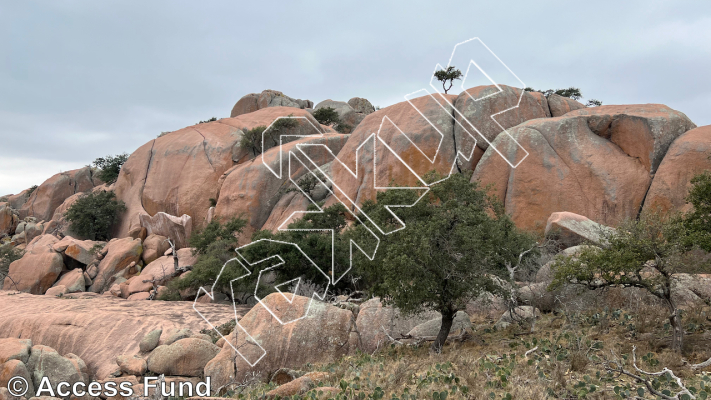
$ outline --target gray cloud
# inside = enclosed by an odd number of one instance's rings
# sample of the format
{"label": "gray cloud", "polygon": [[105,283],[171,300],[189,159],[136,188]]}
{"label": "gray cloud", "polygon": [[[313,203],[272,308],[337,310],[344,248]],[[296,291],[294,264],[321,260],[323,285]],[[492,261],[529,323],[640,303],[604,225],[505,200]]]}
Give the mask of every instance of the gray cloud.
{"label": "gray cloud", "polygon": [[277,89],[293,97],[318,101],[328,98],[345,100],[354,96],[366,97],[381,107],[403,100],[402,96],[425,86],[436,62],[446,63],[455,43],[478,35],[527,84],[537,88],[580,87],[585,97],[601,99],[607,104],[636,103],[663,103],[684,112],[699,125],[711,124],[711,81],[706,76],[711,60],[711,6],[703,2],[652,2],[648,1],[576,3],[557,1],[521,2],[493,2],[451,1],[445,5],[423,1],[365,3],[317,2],[266,3],[226,1],[197,2],[191,1],[84,1],[22,2],[0,1],[0,194],[18,192],[64,169],[82,166],[103,155],[130,152],[163,131],[175,130],[213,116],[224,118],[241,95],[266,89]]}

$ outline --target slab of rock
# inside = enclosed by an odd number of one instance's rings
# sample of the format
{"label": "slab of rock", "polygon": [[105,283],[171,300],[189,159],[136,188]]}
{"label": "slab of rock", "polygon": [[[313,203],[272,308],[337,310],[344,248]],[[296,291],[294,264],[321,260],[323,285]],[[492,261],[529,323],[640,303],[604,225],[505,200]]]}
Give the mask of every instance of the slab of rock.
{"label": "slab of rock", "polygon": [[313,101],[307,100],[295,99],[285,95],[281,92],[273,90],[265,90],[259,94],[255,93],[248,94],[242,97],[235,105],[230,113],[230,117],[233,118],[243,114],[251,113],[267,107],[292,107],[302,109],[313,108]]}
{"label": "slab of rock", "polygon": [[[74,299],[61,299],[44,296],[35,296],[23,293],[10,295],[14,292],[0,291],[0,338],[28,338],[35,344],[39,343],[53,347],[63,354],[74,353],[86,362],[90,374],[104,380],[119,369],[114,361],[119,354],[138,354],[140,340],[148,333],[157,329],[168,330],[176,328],[186,328],[196,331],[211,328],[194,310],[189,302],[136,301],[130,302],[110,296],[102,296],[92,293],[73,294]],[[235,311],[232,306],[205,304],[200,307],[201,313],[218,325],[235,319]],[[245,307],[237,310],[238,318],[246,311]]]}
{"label": "slab of rock", "polygon": [[180,217],[167,214],[163,212],[159,212],[153,216],[145,214],[139,215],[141,226],[145,228],[149,236],[156,235],[172,239],[177,248],[182,248],[187,246],[192,230],[192,218],[188,215],[184,214]]}
{"label": "slab of rock", "polygon": [[62,285],[55,285],[46,291],[45,294],[46,296],[61,297],[68,293],[67,290],[66,286]]}
{"label": "slab of rock", "polygon": [[17,290],[34,294],[43,294],[54,284],[60,273],[64,268],[63,257],[52,249],[52,245],[59,241],[52,235],[44,235],[36,238],[28,245],[22,258],[10,264],[8,276],[5,278],[3,287],[7,290]]}
{"label": "slab of rock", "polygon": [[571,111],[587,108],[583,104],[573,99],[565,97],[555,94],[551,94],[547,99],[547,101],[550,111],[552,117],[558,117],[563,115]]}
{"label": "slab of rock", "polygon": [[203,375],[205,365],[211,360],[220,352],[220,348],[211,343],[195,338],[183,338],[169,345],[161,345],[154,349],[150,354],[147,360],[148,368],[153,372],[168,375],[191,376],[199,377]]}
{"label": "slab of rock", "polygon": [[8,204],[14,209],[18,210],[22,208],[29,198],[33,189],[26,189],[19,193],[19,194],[7,196],[7,200]]}
{"label": "slab of rock", "polygon": [[550,215],[546,224],[545,235],[548,237],[554,237],[560,244],[566,248],[588,243],[599,245],[603,244],[605,235],[612,233],[612,228],[597,223],[584,216],[568,212],[555,212]]}
{"label": "slab of rock", "polygon": [[[63,252],[67,256],[85,265],[89,264],[94,260],[95,254],[91,251],[95,251],[95,246],[101,246],[105,245],[105,242],[101,242],[88,240],[83,241],[77,240],[73,240],[66,248]],[[63,242],[67,238],[68,236],[63,239]]]}
{"label": "slab of rock", "polygon": [[[437,336],[440,330],[442,322],[441,316],[437,318],[432,319],[417,326],[407,333],[408,335],[416,338]],[[450,335],[456,334],[463,330],[471,329],[471,321],[468,314],[463,311],[458,311],[455,315],[453,323],[450,331]]]}
{"label": "slab of rock", "polygon": [[100,293],[109,288],[113,283],[115,278],[114,275],[128,267],[132,263],[138,263],[143,250],[141,240],[128,237],[126,238],[113,240],[108,243],[102,252],[106,252],[106,256],[99,263],[96,276],[92,278],[93,282],[88,291]]}
{"label": "slab of rock", "polygon": [[659,211],[666,212],[671,210],[690,211],[692,206],[686,203],[686,197],[691,186],[691,178],[705,171],[711,171],[711,161],[708,157],[711,152],[711,124],[687,131],[676,139],[670,146],[657,170],[646,198],[643,209],[644,212]]}
{"label": "slab of rock", "polygon": [[[292,368],[301,366],[309,362],[331,362],[357,348],[357,338],[353,315],[350,311],[316,301],[309,308],[310,298],[294,296],[291,303],[281,293],[272,293],[261,301],[277,314],[282,321],[294,321],[283,326],[261,303],[253,307],[239,322],[253,338],[248,341],[245,332],[238,328],[229,335],[219,354],[205,366],[205,376],[211,376],[211,383],[215,389],[230,381],[234,377],[239,379],[253,372],[263,373],[281,368]],[[235,352],[235,348],[240,349],[241,354],[253,364],[263,356],[253,368]],[[307,309],[309,315],[305,318],[295,320],[303,315]],[[256,341],[266,352],[262,351],[252,340]],[[236,362],[238,372],[233,368]]]}

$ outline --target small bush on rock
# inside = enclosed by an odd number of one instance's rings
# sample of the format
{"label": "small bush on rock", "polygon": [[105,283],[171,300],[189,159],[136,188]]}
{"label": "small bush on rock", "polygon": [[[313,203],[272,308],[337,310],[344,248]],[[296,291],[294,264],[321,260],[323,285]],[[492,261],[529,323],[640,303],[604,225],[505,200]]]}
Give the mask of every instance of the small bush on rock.
{"label": "small bush on rock", "polygon": [[107,184],[111,184],[116,181],[123,164],[127,161],[129,155],[125,153],[115,156],[110,155],[105,157],[97,158],[93,163],[94,166],[99,169],[97,177]]}
{"label": "small bush on rock", "polygon": [[99,240],[104,241],[110,239],[110,230],[114,223],[117,222],[119,215],[127,209],[122,201],[117,200],[114,192],[100,191],[86,194],[80,198],[66,210],[65,216],[71,224],[71,229],[79,235],[92,240]]}
{"label": "small bush on rock", "polygon": [[16,249],[9,245],[0,245],[0,282],[8,275],[9,269],[10,264],[15,261],[20,259],[22,257],[22,253]]}

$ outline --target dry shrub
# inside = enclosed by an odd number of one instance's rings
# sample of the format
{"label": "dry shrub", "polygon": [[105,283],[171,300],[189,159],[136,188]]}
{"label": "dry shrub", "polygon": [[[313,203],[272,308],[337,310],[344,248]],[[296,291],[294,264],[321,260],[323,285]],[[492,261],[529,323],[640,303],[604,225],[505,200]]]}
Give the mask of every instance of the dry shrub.
{"label": "dry shrub", "polygon": [[570,367],[571,371],[576,372],[584,372],[586,369],[589,361],[586,355],[583,351],[577,351],[570,354]]}

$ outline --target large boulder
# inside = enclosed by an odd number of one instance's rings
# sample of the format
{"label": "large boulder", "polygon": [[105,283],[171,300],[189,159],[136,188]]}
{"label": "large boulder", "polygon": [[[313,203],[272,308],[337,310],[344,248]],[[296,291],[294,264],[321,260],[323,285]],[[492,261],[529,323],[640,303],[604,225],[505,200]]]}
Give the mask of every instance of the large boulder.
{"label": "large boulder", "polygon": [[79,359],[80,363],[75,360],[78,357],[72,354],[66,356],[62,356],[54,349],[50,347],[42,345],[34,345],[31,350],[31,354],[27,363],[27,368],[32,374],[32,383],[35,388],[39,387],[43,377],[48,377],[50,381],[52,389],[56,394],[57,386],[60,382],[66,382],[72,385],[78,382],[82,382],[86,383],[87,377],[81,368],[85,363]]}
{"label": "large boulder", "polygon": [[267,107],[291,107],[303,109],[313,108],[313,102],[309,100],[294,99],[285,95],[281,92],[273,90],[265,90],[260,93],[251,93],[244,96],[237,102],[230,113],[230,117],[233,118],[243,114],[251,113]]}
{"label": "large boulder", "polygon": [[307,119],[309,123],[301,120],[299,126],[289,134],[314,134],[312,126],[320,127],[308,111],[287,107],[270,107],[232,118],[197,125],[166,134],[142,146],[131,155],[122,168],[114,188],[117,197],[126,203],[127,210],[115,228],[115,237],[124,237],[141,229],[139,215],[146,214],[153,216],[160,212],[172,215],[189,215],[192,219],[192,229],[201,229],[205,224],[212,200],[220,197],[219,179],[238,162],[243,162],[242,157],[234,162],[235,155],[244,130],[260,126],[268,126],[278,118],[290,115]]}
{"label": "large boulder", "polygon": [[[415,338],[430,337],[435,337],[438,335],[442,322],[442,317],[440,316],[418,325],[408,332],[408,335]],[[471,328],[471,321],[468,314],[463,311],[458,311],[455,315],[454,320],[451,327],[450,334],[451,335],[458,333],[462,330],[467,330]]]}
{"label": "large boulder", "polygon": [[37,188],[35,187],[26,189],[19,193],[19,194],[7,196],[7,201],[11,208],[18,210],[23,207],[23,206],[28,200],[33,191]]}
{"label": "large boulder", "polygon": [[[473,87],[459,94],[455,102],[457,123],[454,128],[454,132],[457,139],[457,150],[467,154],[471,152],[474,144],[471,139],[472,135],[476,141],[476,146],[485,151],[491,142],[505,129],[507,130],[528,120],[547,117],[546,110],[531,92],[526,92],[521,89],[499,84],[500,89],[493,85]],[[512,109],[495,116],[494,115],[510,108]],[[473,128],[477,129],[482,135],[477,134]]]}
{"label": "large boulder", "polygon": [[[279,202],[282,197],[290,194],[287,190],[294,187],[288,179],[290,153],[293,152],[306,163],[308,163],[296,146],[322,144],[334,154],[338,153],[347,141],[350,136],[333,133],[326,133],[321,136],[308,137],[287,143],[278,148],[271,148],[261,156],[248,163],[243,163],[228,171],[221,180],[220,193],[215,210],[215,217],[225,219],[242,215],[248,220],[248,225],[243,232],[243,237],[250,237],[252,232],[262,228]],[[315,162],[319,165],[324,165],[334,159],[324,147],[314,146],[312,147],[303,147],[304,152]],[[295,162],[291,162],[292,176],[296,182],[306,171],[302,164]],[[279,173],[281,167],[281,179],[274,175],[269,169]]]}
{"label": "large boulder", "polygon": [[19,210],[21,217],[31,216],[35,217],[40,221],[49,221],[53,216],[56,209],[69,197],[77,193],[90,191],[96,186],[101,183],[97,178],[93,177],[93,173],[91,167],[84,167],[85,168],[60,173],[53,176],[43,183],[33,191],[29,198]]}
{"label": "large boulder", "polygon": [[507,135],[498,135],[493,144],[509,160],[524,160],[514,169],[490,147],[474,170],[472,181],[479,181],[482,186],[493,185],[491,193],[503,201],[506,210],[520,228],[543,233],[549,216],[553,213],[564,210],[585,216],[596,222],[610,226],[615,226],[625,219],[637,215],[651,180],[648,169],[634,156],[627,154],[617,145],[590,130],[587,116],[563,117],[531,120],[509,130],[516,143]]}
{"label": "large boulder", "polygon": [[599,245],[603,244],[605,236],[612,232],[611,228],[597,223],[584,216],[568,212],[555,212],[550,215],[547,222],[545,230],[545,236],[555,238],[559,244],[566,248],[588,243]]}
{"label": "large boulder", "polygon": [[28,245],[22,258],[10,264],[8,276],[4,280],[4,290],[17,290],[34,294],[44,294],[55,282],[64,267],[62,255],[52,249],[52,245],[59,241],[56,237],[49,235],[43,235],[36,238]]}
{"label": "large boulder", "polygon": [[[73,353],[85,361],[90,374],[98,379],[104,379],[121,373],[114,359],[121,354],[138,354],[140,340],[149,332],[159,329],[165,332],[175,329],[189,329],[194,332],[212,328],[194,311],[192,302],[130,301],[89,293],[74,294],[72,299],[63,299],[46,296],[37,296],[0,291],[0,338],[14,338],[21,337],[53,348],[62,354]],[[235,309],[230,305],[203,304],[199,311],[216,326],[235,320]],[[13,359],[23,359],[26,346],[16,346],[8,350],[6,354],[14,354]],[[238,307],[236,316],[240,319],[246,310]],[[4,342],[0,341],[0,358],[3,354]]]}
{"label": "large boulder", "polygon": [[400,337],[406,334],[415,327],[422,323],[438,317],[439,314],[435,312],[428,312],[413,316],[403,316],[398,309],[390,306],[384,306],[379,298],[374,298],[363,303],[360,307],[356,321],[356,325],[359,335],[359,347],[363,352],[371,353],[389,343],[389,337],[396,338]]}
{"label": "large boulder", "polygon": [[84,276],[84,272],[81,268],[77,268],[63,274],[54,286],[64,286],[66,289],[66,293],[83,292],[86,288],[86,284]]}
{"label": "large boulder", "polygon": [[149,370],[155,373],[168,375],[189,376],[203,376],[205,365],[211,360],[220,352],[220,348],[210,342],[195,338],[183,338],[169,345],[163,345],[159,346],[153,350],[147,360],[147,366]]}
{"label": "large boulder", "polygon": [[375,111],[375,109],[371,103],[371,102],[364,98],[356,97],[352,97],[354,98],[349,99],[347,103],[356,111],[354,112],[361,113],[367,115]]}
{"label": "large boulder", "polygon": [[[0,363],[0,388],[5,389],[13,378],[19,377],[27,381],[28,389],[27,393],[31,396],[34,392],[34,386],[32,383],[32,376],[25,363],[19,360],[11,360],[4,363],[5,364]],[[0,398],[2,398],[1,393]]]}
{"label": "large boulder", "polygon": [[144,214],[139,215],[140,225],[146,229],[148,235],[158,235],[172,240],[176,248],[183,248],[187,246],[192,230],[192,218],[188,215],[184,214],[180,217],[167,214],[163,212],[159,212],[152,216]]}
{"label": "large boulder", "polygon": [[133,263],[134,265],[139,262],[143,250],[141,240],[130,238],[114,239],[107,244],[102,251],[105,255],[98,265],[97,275],[92,278],[93,282],[88,291],[100,293],[109,288],[113,281],[114,275],[128,267]]}
{"label": "large boulder", "polygon": [[339,120],[343,123],[349,125],[352,129],[358,126],[365,116],[366,114],[357,112],[350,104],[342,101],[336,101],[329,99],[319,102],[314,108],[314,111],[324,108],[333,108],[338,114]]}
{"label": "large boulder", "polygon": [[711,171],[711,160],[709,156],[711,152],[711,125],[701,127],[690,130],[679,137],[672,143],[657,170],[644,204],[643,211],[652,211],[659,210],[665,212],[671,210],[678,210],[689,211],[692,205],[686,203],[685,199],[691,186],[691,179],[696,175],[705,171]]}
{"label": "large boulder", "polygon": [[19,218],[15,210],[7,203],[0,203],[0,238],[6,236],[10,236],[14,235],[16,227],[19,223]]}
{"label": "large boulder", "polygon": [[143,246],[144,250],[142,256],[145,265],[149,264],[153,261],[162,256],[163,256],[166,251],[171,248],[167,237],[160,235],[154,234],[150,234],[143,242]]}
{"label": "large boulder", "polygon": [[4,363],[11,360],[19,360],[26,364],[29,358],[32,345],[32,341],[28,339],[19,339],[11,337],[9,338],[4,338],[0,339],[0,364]]}
{"label": "large boulder", "polygon": [[573,99],[565,97],[556,94],[552,94],[547,98],[547,102],[550,110],[551,117],[558,117],[563,115],[571,111],[585,108],[586,106]]}
{"label": "large boulder", "polygon": [[685,114],[660,104],[644,104],[642,105],[614,105],[586,108],[567,113],[565,117],[585,116],[592,131],[598,135],[609,140],[620,147],[626,154],[639,160],[650,173],[655,173],[671,144],[675,139],[696,126]]}
{"label": "large boulder", "polygon": [[[357,334],[354,329],[354,317],[350,311],[316,301],[306,297],[279,293],[272,293],[251,309],[239,322],[245,330],[235,329],[228,337],[219,354],[206,365],[204,372],[205,376],[210,376],[213,390],[235,379],[239,381],[251,373],[263,374],[262,378],[266,378],[266,373],[282,368],[291,368],[300,367],[307,363],[332,362],[354,350],[357,346]],[[275,312],[281,321],[294,321],[286,324],[280,323],[271,312]],[[239,349],[242,357],[234,350]],[[251,334],[251,340],[244,332]]]}
{"label": "large boulder", "polygon": [[96,249],[105,245],[105,242],[86,240],[77,240],[67,236],[61,241],[64,242],[68,239],[68,244],[64,250],[58,250],[55,245],[55,250],[62,252],[68,257],[77,261],[82,264],[87,265],[91,263],[95,258]]}
{"label": "large boulder", "polygon": [[[140,275],[134,276],[127,281],[128,285],[128,294],[130,295],[141,292],[147,292],[153,289],[153,283],[149,281],[155,280],[156,285],[163,285],[176,275],[174,260],[173,255],[162,256],[154,260],[142,270]],[[197,259],[193,254],[194,249],[190,248],[184,248],[177,251],[178,259],[179,260],[178,267],[183,268],[193,265]]]}

